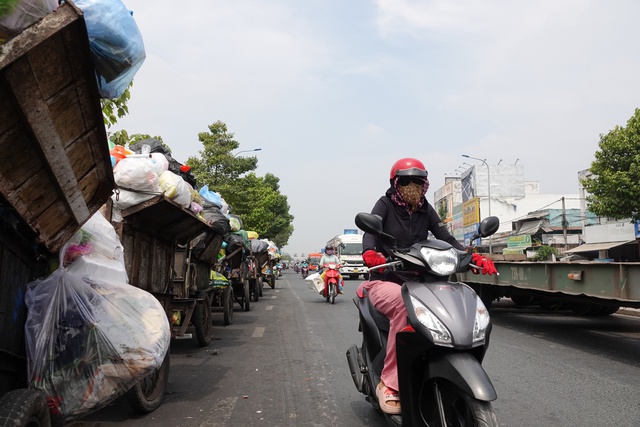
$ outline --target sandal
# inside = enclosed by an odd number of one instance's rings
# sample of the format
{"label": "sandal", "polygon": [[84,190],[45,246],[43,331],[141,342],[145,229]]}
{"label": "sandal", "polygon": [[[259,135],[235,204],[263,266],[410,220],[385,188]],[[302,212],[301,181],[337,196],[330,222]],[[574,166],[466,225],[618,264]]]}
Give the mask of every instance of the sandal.
{"label": "sandal", "polygon": [[386,413],[392,415],[401,415],[400,401],[399,397],[398,392],[388,387],[387,388],[381,380],[376,389],[376,396],[381,410]]}

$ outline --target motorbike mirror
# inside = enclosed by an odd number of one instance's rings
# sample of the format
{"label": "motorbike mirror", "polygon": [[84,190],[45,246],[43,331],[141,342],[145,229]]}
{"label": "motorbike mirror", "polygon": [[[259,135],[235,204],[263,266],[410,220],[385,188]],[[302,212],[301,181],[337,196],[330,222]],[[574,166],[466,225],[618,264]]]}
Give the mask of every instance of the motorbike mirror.
{"label": "motorbike mirror", "polygon": [[495,216],[491,216],[486,218],[481,222],[475,235],[471,240],[474,240],[480,237],[487,237],[492,235],[498,230],[500,223],[499,218]]}
{"label": "motorbike mirror", "polygon": [[383,232],[383,223],[382,218],[378,215],[363,212],[356,215],[355,222],[357,227],[366,232],[373,234],[377,236],[382,236],[389,239],[393,241],[395,248],[395,237]]}
{"label": "motorbike mirror", "polygon": [[364,231],[378,236],[383,234],[383,225],[382,220],[379,216],[368,213],[361,212],[356,215],[355,219],[355,223],[357,227]]}

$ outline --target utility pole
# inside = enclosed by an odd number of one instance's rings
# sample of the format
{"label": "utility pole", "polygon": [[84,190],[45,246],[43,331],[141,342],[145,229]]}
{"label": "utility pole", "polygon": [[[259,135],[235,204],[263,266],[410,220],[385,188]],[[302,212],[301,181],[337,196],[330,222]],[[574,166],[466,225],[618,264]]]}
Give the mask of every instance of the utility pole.
{"label": "utility pole", "polygon": [[566,251],[568,247],[567,236],[567,223],[566,216],[565,203],[565,199],[566,198],[562,197],[562,226],[563,230],[564,246],[564,250]]}

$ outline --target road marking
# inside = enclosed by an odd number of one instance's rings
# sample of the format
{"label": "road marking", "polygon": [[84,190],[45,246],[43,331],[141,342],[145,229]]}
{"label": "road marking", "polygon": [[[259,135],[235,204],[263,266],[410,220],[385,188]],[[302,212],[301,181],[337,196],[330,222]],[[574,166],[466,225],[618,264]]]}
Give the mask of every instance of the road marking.
{"label": "road marking", "polygon": [[222,427],[227,425],[231,417],[233,411],[236,405],[238,398],[236,397],[218,400],[215,405],[210,412],[210,419],[200,424],[200,427]]}
{"label": "road marking", "polygon": [[278,297],[276,296],[272,296],[271,299],[275,299]]}
{"label": "road marking", "polygon": [[270,306],[266,306],[265,310],[272,310],[273,308],[273,306],[269,305]]}
{"label": "road marking", "polygon": [[262,337],[265,331],[265,327],[256,327],[254,330],[253,334],[250,336],[253,338],[258,338]]}

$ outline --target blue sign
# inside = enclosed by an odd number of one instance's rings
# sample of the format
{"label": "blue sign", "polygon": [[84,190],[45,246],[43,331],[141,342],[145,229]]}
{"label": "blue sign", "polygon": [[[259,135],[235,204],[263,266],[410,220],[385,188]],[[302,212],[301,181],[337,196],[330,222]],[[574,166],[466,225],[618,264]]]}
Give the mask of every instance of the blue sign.
{"label": "blue sign", "polygon": [[344,233],[342,234],[358,234],[358,230],[356,229],[344,229]]}

